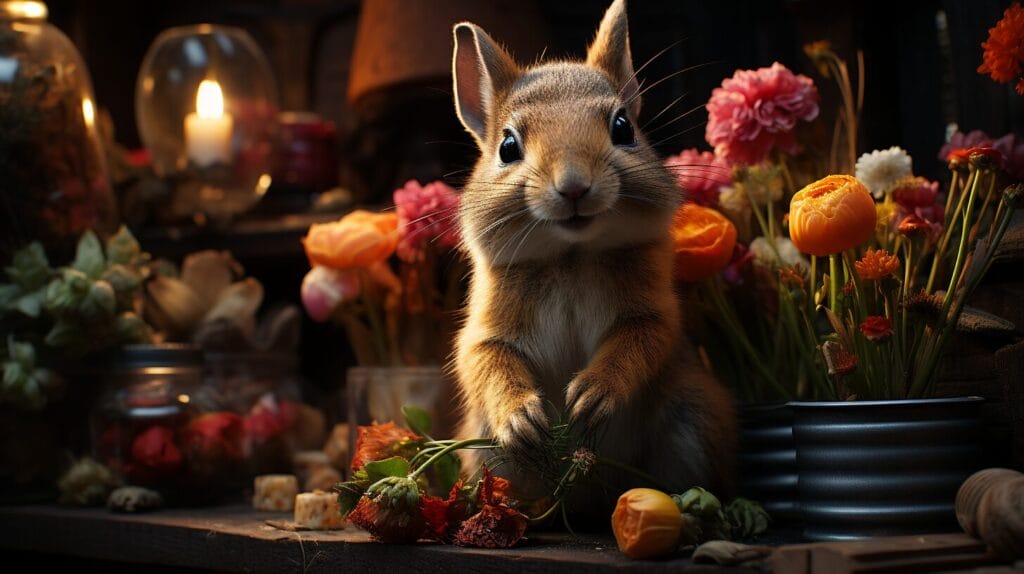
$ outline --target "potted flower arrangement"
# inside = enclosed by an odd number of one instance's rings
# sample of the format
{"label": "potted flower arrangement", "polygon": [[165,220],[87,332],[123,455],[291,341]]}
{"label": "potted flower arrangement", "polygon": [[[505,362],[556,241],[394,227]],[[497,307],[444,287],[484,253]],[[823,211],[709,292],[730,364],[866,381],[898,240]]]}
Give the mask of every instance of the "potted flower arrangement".
{"label": "potted flower arrangement", "polygon": [[424,185],[412,180],[393,193],[395,208],[376,212],[356,210],[334,222],[312,225],[303,241],[311,267],[301,286],[302,300],[308,315],[316,321],[333,321],[344,327],[358,364],[347,371],[347,389],[350,425],[399,419],[402,405],[414,405],[431,412],[443,432],[450,431],[450,387],[440,366],[448,356],[454,328],[454,313],[461,301],[460,279],[464,276],[463,262],[455,249],[460,239],[457,223],[458,196],[452,188],[440,181]]}
{"label": "potted flower arrangement", "polygon": [[[685,152],[667,163],[683,177],[697,175],[716,192],[694,194],[693,201],[719,210],[735,225],[735,232],[689,233],[710,248],[727,249],[735,235],[742,246],[716,260],[716,269],[693,280],[710,327],[706,351],[713,367],[745,400],[804,399],[793,403],[796,456],[766,437],[785,435],[763,424],[747,436],[747,445],[771,449],[740,456],[748,471],[773,460],[798,461],[799,502],[808,538],[831,539],[929,531],[954,526],[952,504],[957,485],[982,463],[977,458],[981,427],[979,398],[934,399],[938,363],[958,330],[1007,328],[1003,322],[970,309],[966,303],[988,269],[1022,195],[1015,139],[1000,142],[1004,151],[959,134],[942,153],[951,171],[947,186],[913,175],[911,156],[897,147],[856,156],[856,127],[861,101],[844,61],[822,42],[804,48],[824,76],[836,79],[842,99],[828,156],[817,158],[797,145],[796,126],[817,116],[817,93],[810,78],[795,75],[779,65],[736,74],[712,94],[706,136],[716,153]],[[795,473],[776,471],[758,493],[772,511],[774,494],[795,494]],[[983,68],[995,66],[997,45],[990,36]],[[679,224],[712,230],[703,217]],[[689,251],[677,246],[681,265],[693,264]]]}

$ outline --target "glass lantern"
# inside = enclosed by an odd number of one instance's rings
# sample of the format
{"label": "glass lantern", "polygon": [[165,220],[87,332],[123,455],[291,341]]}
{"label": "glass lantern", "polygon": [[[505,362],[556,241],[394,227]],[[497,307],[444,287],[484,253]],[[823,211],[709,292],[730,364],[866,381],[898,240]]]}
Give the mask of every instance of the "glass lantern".
{"label": "glass lantern", "polygon": [[218,220],[227,220],[251,208],[269,188],[273,137],[278,109],[278,95],[269,64],[253,38],[241,28],[202,24],[168,29],[159,35],[145,56],[136,84],[136,117],[141,140],[149,151],[157,174],[174,182],[176,190],[171,208],[171,216],[182,218],[205,216]]}
{"label": "glass lantern", "polygon": [[33,240],[41,240],[50,255],[60,258],[71,254],[78,236],[87,229],[110,233],[117,224],[116,206],[110,186],[104,150],[97,126],[97,109],[87,68],[72,42],[59,30],[47,22],[48,10],[43,2],[21,1],[0,1],[0,255],[5,264],[13,250]]}

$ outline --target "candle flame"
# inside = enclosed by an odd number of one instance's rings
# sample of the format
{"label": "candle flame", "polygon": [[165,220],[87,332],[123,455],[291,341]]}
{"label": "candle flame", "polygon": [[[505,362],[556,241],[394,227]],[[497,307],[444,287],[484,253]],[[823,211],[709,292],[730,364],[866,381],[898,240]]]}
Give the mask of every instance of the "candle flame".
{"label": "candle flame", "polygon": [[82,101],[82,109],[84,121],[88,127],[93,127],[95,120],[95,107],[93,101],[89,98],[84,98]]}
{"label": "candle flame", "polygon": [[224,112],[224,101],[222,91],[219,83],[213,80],[203,80],[200,84],[197,92],[196,103],[196,107],[197,115],[201,118],[218,118],[222,116]]}

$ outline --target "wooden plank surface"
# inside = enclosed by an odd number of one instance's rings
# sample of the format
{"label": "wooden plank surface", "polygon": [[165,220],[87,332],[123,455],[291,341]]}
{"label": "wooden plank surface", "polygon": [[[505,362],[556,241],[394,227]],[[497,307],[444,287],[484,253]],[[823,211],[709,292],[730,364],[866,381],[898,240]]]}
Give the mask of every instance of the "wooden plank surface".
{"label": "wooden plank surface", "polygon": [[780,547],[775,550],[770,560],[772,571],[778,574],[801,574],[824,573],[844,574],[878,572],[901,573],[906,572],[963,571],[999,563],[997,559],[988,553],[984,544],[978,540],[961,533],[895,537],[860,541],[790,545]]}
{"label": "wooden plank surface", "polygon": [[235,572],[370,572],[389,574],[406,572],[517,573],[553,572],[751,572],[747,570],[693,564],[689,559],[680,557],[661,561],[632,561],[619,553],[612,537],[541,533],[530,536],[522,546],[507,550],[470,549],[427,543],[406,546],[381,544],[370,541],[366,534],[353,528],[341,531],[286,531],[267,525],[266,520],[290,520],[290,514],[256,512],[245,506],[165,510],[149,514],[131,515],[115,514],[103,509],[84,509],[49,506],[0,506],[0,547],[34,552],[60,554],[131,563],[154,564]]}

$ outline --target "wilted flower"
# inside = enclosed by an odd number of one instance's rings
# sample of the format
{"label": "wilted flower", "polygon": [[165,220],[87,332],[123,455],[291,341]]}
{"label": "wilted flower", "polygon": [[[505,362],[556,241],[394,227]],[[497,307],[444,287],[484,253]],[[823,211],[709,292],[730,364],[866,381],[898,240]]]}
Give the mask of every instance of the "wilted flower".
{"label": "wilted flower", "polygon": [[676,211],[671,232],[675,249],[675,276],[677,280],[691,282],[707,278],[721,271],[731,259],[736,242],[737,233],[734,225],[725,217],[713,209],[687,203]]}
{"label": "wilted flower", "polygon": [[811,121],[819,114],[819,93],[809,77],[794,74],[777,61],[771,67],[754,70],[738,70],[733,77],[723,80],[721,88],[715,88],[706,107],[709,113],[709,120],[706,129],[706,141],[715,148],[716,154],[731,162],[752,165],[763,161],[774,148],[790,154],[796,154],[797,146],[793,131],[798,120]]}
{"label": "wilted flower", "polygon": [[497,505],[485,504],[479,512],[465,520],[453,538],[454,544],[461,546],[487,548],[510,548],[523,539],[527,526],[527,518],[517,510],[504,505]]}
{"label": "wilted flower", "polygon": [[1019,3],[1013,3],[1005,11],[1003,16],[989,32],[988,39],[982,43],[983,52],[983,62],[978,69],[978,73],[987,74],[996,82],[1005,83],[1016,81],[1015,88],[1018,94],[1024,95],[1024,77],[1022,77],[1022,64],[1024,64],[1024,10]]}
{"label": "wilted flower", "polygon": [[880,199],[898,181],[912,175],[912,159],[903,148],[894,146],[884,150],[877,150],[861,155],[856,164],[856,177],[866,185],[874,197]]}
{"label": "wilted flower", "polygon": [[863,335],[868,339],[872,341],[879,341],[888,338],[892,333],[892,323],[890,319],[886,317],[873,315],[868,317],[860,323],[859,328]]}
{"label": "wilted flower", "polygon": [[900,262],[897,256],[893,254],[889,254],[887,250],[883,249],[871,249],[869,248],[861,259],[855,262],[855,268],[858,275],[862,280],[880,280],[889,277],[898,269]]}
{"label": "wilted flower", "polygon": [[781,169],[778,165],[762,163],[757,165],[738,168],[734,186],[741,192],[745,199],[753,201],[754,205],[762,207],[769,203],[781,199],[784,189],[784,183]]}
{"label": "wilted flower", "polygon": [[352,457],[351,467],[354,471],[362,468],[365,463],[388,458],[405,453],[409,450],[412,443],[421,439],[415,433],[397,426],[393,421],[382,424],[376,424],[369,426],[358,426],[355,450]]}
{"label": "wilted flower", "polygon": [[678,547],[684,524],[682,513],[672,497],[660,491],[647,488],[634,488],[623,493],[619,498],[611,519],[613,531],[620,551],[627,556],[634,559],[655,558],[672,552]]}
{"label": "wilted flower", "polygon": [[456,246],[460,239],[457,217],[459,198],[454,189],[438,180],[422,187],[416,180],[409,180],[404,187],[393,192],[393,198],[396,208],[400,238],[397,247],[398,258],[409,263],[422,260],[428,243],[434,244],[439,249],[447,249]]}
{"label": "wilted flower", "polygon": [[836,254],[861,244],[874,233],[876,218],[875,204],[867,188],[856,178],[844,175],[831,175],[806,186],[792,197],[790,208],[790,235],[793,242],[802,252],[820,256]]}
{"label": "wilted flower", "polygon": [[858,360],[856,355],[846,350],[841,343],[834,341],[825,341],[821,347],[829,375],[838,376],[849,374],[856,370]]}
{"label": "wilted flower", "polygon": [[816,66],[819,74],[828,79],[831,75],[828,63],[828,58],[832,53],[832,48],[830,42],[826,40],[820,40],[803,45],[803,52],[812,60]]}
{"label": "wilted flower", "polygon": [[[381,493],[373,496],[365,495],[360,498],[356,506],[347,517],[351,523],[367,531],[376,539],[382,542],[403,544],[415,542],[425,534],[427,524],[420,507],[418,493],[414,496],[401,495],[397,497]],[[412,505],[406,502],[415,497],[415,501]]]}
{"label": "wilted flower", "polygon": [[674,176],[678,185],[685,195],[686,200],[704,206],[717,208],[719,204],[719,196],[723,187],[732,184],[730,165],[725,160],[708,151],[701,152],[695,148],[691,148],[666,158],[664,164]]}
{"label": "wilted flower", "polygon": [[356,270],[348,269],[336,269],[320,266],[313,266],[303,279],[300,292],[303,305],[307,313],[314,321],[323,322],[328,320],[338,306],[345,302],[352,301],[360,295],[361,291],[360,277]]}
{"label": "wilted flower", "polygon": [[992,147],[988,146],[978,146],[966,150],[970,164],[976,168],[986,170],[1002,166],[1004,159],[1001,153]]}
{"label": "wilted flower", "polygon": [[320,265],[338,269],[348,269],[356,267],[366,267],[386,259],[395,251],[399,239],[397,215],[392,212],[379,214],[357,209],[335,222],[311,225],[306,236],[302,241],[311,265]]}

